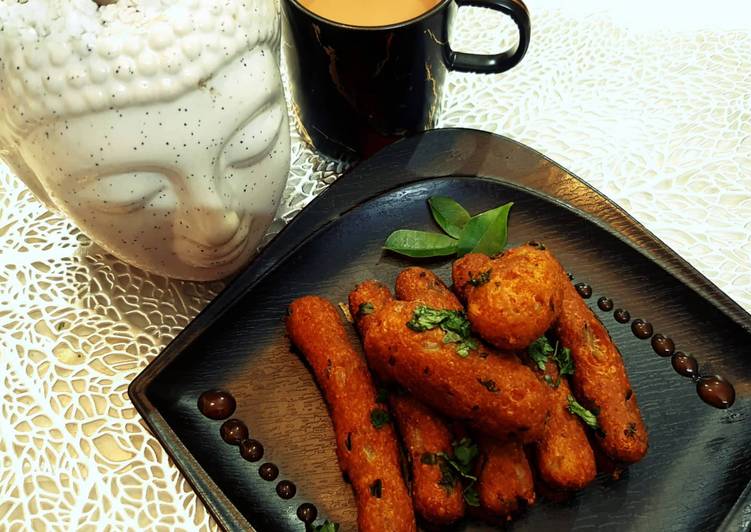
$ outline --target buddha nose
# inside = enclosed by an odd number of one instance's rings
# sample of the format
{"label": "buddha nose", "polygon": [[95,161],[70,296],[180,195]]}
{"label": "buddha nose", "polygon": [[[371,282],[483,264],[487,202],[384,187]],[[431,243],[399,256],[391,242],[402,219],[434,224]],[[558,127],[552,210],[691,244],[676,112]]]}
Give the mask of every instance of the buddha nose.
{"label": "buddha nose", "polygon": [[241,225],[241,217],[235,208],[237,203],[233,196],[232,192],[222,180],[221,175],[216,173],[216,168],[204,168],[204,172],[196,171],[186,178],[181,189],[183,193],[184,217],[182,227],[185,237],[204,247],[220,247],[230,242],[236,235]]}
{"label": "buddha nose", "polygon": [[229,242],[236,234],[240,225],[240,216],[233,210],[227,210],[223,208],[204,208],[195,214],[195,221],[194,225],[197,229],[197,233],[193,238],[203,244],[215,247],[221,246]]}

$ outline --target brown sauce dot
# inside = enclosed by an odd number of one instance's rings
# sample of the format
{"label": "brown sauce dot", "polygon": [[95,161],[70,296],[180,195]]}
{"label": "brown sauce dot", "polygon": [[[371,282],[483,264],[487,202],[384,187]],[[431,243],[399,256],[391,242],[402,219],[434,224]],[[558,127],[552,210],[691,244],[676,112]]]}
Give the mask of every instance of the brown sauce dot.
{"label": "brown sauce dot", "polygon": [[711,406],[722,409],[729,408],[735,402],[735,392],[733,386],[721,376],[716,375],[714,376],[706,376],[702,377],[697,380],[697,392],[701,399]]}
{"label": "brown sauce dot", "polygon": [[234,413],[236,406],[235,400],[229,392],[218,390],[210,390],[201,394],[198,400],[198,408],[205,416],[214,419],[226,419]]}
{"label": "brown sauce dot", "polygon": [[265,463],[260,466],[258,471],[261,478],[267,481],[272,481],[276,479],[279,473],[278,467],[272,463]]}
{"label": "brown sauce dot", "polygon": [[586,299],[590,298],[592,294],[592,290],[591,286],[585,283],[576,283],[575,288],[581,297]]}
{"label": "brown sauce dot", "polygon": [[305,523],[312,523],[317,517],[318,512],[316,506],[310,503],[304,503],[297,507],[297,517]]}
{"label": "brown sauce dot", "polygon": [[673,367],[676,372],[683,376],[691,378],[698,378],[698,364],[695,358],[680,351],[673,353],[671,361]]}
{"label": "brown sauce dot", "polygon": [[604,311],[608,312],[612,310],[614,305],[613,300],[607,297],[603,296],[598,299],[597,303],[599,308]]}
{"label": "brown sauce dot", "polygon": [[631,318],[630,319],[630,314],[627,310],[618,308],[614,312],[614,319],[618,322],[624,324],[629,322]]}
{"label": "brown sauce dot", "polygon": [[254,439],[245,439],[240,444],[240,453],[243,458],[251,462],[255,462],[260,460],[263,457],[264,451],[263,445],[258,441]]}
{"label": "brown sauce dot", "polygon": [[631,329],[633,333],[637,338],[642,339],[647,339],[651,337],[653,333],[653,328],[650,322],[640,319],[635,319],[631,325]]}
{"label": "brown sauce dot", "polygon": [[228,420],[223,423],[220,429],[220,435],[225,442],[234,445],[239,445],[242,441],[247,439],[249,434],[248,429],[244,423],[238,419],[234,418]]}
{"label": "brown sauce dot", "polygon": [[296,493],[296,487],[294,483],[288,480],[281,480],[276,486],[276,491],[278,496],[283,499],[290,499],[294,497]]}
{"label": "brown sauce dot", "polygon": [[662,357],[668,357],[672,356],[675,350],[674,342],[670,338],[658,333],[653,336],[651,340],[651,344],[653,349],[655,353]]}

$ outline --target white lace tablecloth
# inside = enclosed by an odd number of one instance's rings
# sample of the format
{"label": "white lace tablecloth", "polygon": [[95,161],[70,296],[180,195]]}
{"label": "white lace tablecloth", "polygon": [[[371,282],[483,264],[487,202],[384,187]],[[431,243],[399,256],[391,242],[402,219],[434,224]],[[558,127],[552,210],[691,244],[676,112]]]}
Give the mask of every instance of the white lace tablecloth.
{"label": "white lace tablecloth", "polygon": [[[528,1],[534,27],[529,53],[518,68],[498,76],[450,74],[440,125],[473,127],[507,135],[548,155],[611,197],[743,306],[751,312],[751,9],[743,2],[708,3],[681,1]],[[48,212],[5,167],[0,167],[0,530],[152,530],[217,528],[207,511],[141,421],[127,398],[127,385],[221,288],[221,283],[205,284],[174,281],[146,274],[102,253],[59,214]],[[341,169],[314,156],[295,136],[292,172],[276,230],[330,183]],[[508,22],[500,43],[496,16],[469,7],[461,12],[455,47],[490,52],[516,37]]]}

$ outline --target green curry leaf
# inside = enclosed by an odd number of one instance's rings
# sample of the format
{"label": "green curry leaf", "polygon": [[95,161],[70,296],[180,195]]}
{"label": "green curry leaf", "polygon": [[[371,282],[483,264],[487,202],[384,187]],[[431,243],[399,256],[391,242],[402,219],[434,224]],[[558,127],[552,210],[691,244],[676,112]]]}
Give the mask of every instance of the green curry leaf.
{"label": "green curry leaf", "polygon": [[467,222],[470,220],[470,214],[457,202],[450,197],[442,196],[433,196],[428,201],[432,215],[438,225],[442,228],[444,232],[454,238],[458,238]]}
{"label": "green curry leaf", "polygon": [[501,252],[507,243],[507,225],[509,212],[513,204],[509,202],[494,209],[488,210],[473,217],[468,221],[459,237],[455,252],[460,257],[468,253],[483,253],[489,256],[493,256]]}
{"label": "green curry leaf", "polygon": [[384,244],[385,249],[410,257],[417,258],[452,255],[456,253],[456,248],[457,240],[449,236],[437,233],[413,230],[401,229],[391,233]]}
{"label": "green curry leaf", "polygon": [[[429,208],[436,222],[446,234],[408,229],[400,229],[391,233],[384,244],[384,249],[410,257],[417,258],[456,255],[460,257],[469,252],[485,253],[490,256],[500,253],[506,245],[508,233],[507,227],[509,212],[513,203],[508,203],[472,216],[457,202],[451,198],[443,196],[435,196],[428,199]],[[480,283],[487,282],[487,278],[480,277],[476,282]]]}

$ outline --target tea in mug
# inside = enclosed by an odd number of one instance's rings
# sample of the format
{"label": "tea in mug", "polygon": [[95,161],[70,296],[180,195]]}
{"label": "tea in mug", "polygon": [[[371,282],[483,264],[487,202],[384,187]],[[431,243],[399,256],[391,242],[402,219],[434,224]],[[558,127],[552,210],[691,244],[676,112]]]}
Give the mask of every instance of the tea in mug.
{"label": "tea in mug", "polygon": [[298,0],[301,5],[317,15],[331,21],[354,26],[381,26],[399,23],[413,19],[427,12],[441,2],[441,0]]}

